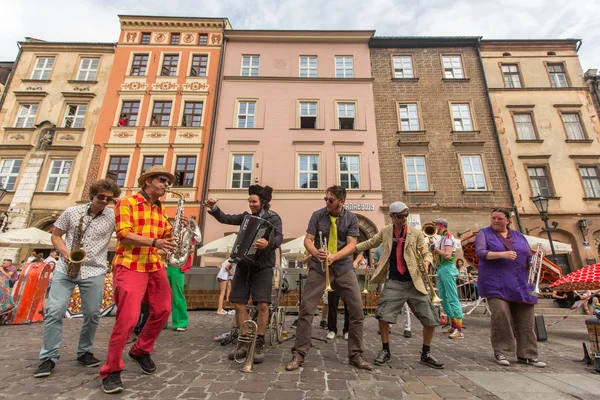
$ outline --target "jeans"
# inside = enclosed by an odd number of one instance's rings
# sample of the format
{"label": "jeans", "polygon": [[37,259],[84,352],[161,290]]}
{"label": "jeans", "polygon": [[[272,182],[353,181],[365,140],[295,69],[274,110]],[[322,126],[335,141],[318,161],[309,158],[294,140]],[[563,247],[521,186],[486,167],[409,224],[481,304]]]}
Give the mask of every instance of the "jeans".
{"label": "jeans", "polygon": [[62,343],[63,318],[68,306],[68,300],[76,284],[79,286],[83,317],[83,324],[80,333],[77,357],[93,349],[93,342],[100,319],[100,308],[103,294],[105,274],[85,279],[73,278],[59,271],[55,271],[52,284],[49,292],[47,309],[44,318],[44,331],[43,344],[40,353],[40,360],[50,359],[55,362],[59,359],[59,349]]}

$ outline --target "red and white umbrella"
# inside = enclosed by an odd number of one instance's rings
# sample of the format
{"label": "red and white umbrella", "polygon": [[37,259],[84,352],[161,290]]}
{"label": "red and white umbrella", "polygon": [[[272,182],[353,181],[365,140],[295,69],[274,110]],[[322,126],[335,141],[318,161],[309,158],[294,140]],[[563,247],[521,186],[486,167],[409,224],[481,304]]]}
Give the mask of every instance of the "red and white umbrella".
{"label": "red and white umbrella", "polygon": [[573,272],[560,279],[550,286],[549,289],[563,292],[577,290],[595,290],[600,289],[600,263],[590,265]]}

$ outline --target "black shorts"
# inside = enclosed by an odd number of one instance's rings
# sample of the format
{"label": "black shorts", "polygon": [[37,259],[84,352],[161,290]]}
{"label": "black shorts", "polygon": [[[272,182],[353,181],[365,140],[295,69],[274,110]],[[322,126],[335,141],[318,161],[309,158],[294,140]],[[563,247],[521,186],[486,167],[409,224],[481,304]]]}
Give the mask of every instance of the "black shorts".
{"label": "black shorts", "polygon": [[273,269],[268,267],[259,269],[257,267],[246,264],[238,264],[233,278],[231,292],[229,300],[233,303],[242,303],[246,304],[251,296],[253,303],[262,302],[271,303]]}

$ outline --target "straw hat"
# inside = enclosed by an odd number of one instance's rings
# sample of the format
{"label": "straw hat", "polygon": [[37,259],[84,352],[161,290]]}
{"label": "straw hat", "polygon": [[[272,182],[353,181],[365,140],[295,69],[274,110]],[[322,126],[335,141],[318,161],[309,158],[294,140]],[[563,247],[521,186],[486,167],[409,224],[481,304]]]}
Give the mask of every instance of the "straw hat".
{"label": "straw hat", "polygon": [[150,178],[158,175],[162,175],[167,176],[170,180],[171,184],[173,184],[175,180],[175,176],[170,172],[162,165],[154,165],[146,170],[138,179],[139,186],[143,188],[146,180]]}

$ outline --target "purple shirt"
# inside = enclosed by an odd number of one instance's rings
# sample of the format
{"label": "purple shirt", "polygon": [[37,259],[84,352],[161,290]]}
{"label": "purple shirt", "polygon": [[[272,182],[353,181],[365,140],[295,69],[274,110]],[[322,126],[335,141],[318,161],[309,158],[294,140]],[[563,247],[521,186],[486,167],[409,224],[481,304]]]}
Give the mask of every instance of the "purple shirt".
{"label": "purple shirt", "polygon": [[18,278],[17,270],[16,266],[12,265],[9,266],[4,268],[5,272],[8,273],[13,272],[12,276],[10,277],[10,281],[12,282],[16,282]]}
{"label": "purple shirt", "polygon": [[486,260],[487,252],[501,252],[509,250],[491,227],[487,227],[478,231],[475,243],[477,257],[479,258],[478,281],[479,293],[481,297],[492,298],[498,298],[513,302],[536,304],[539,299],[529,293],[533,290],[533,285],[528,283],[528,268],[532,255],[530,247],[526,239],[520,232],[512,230],[512,246],[517,255],[515,260],[500,259]]}

